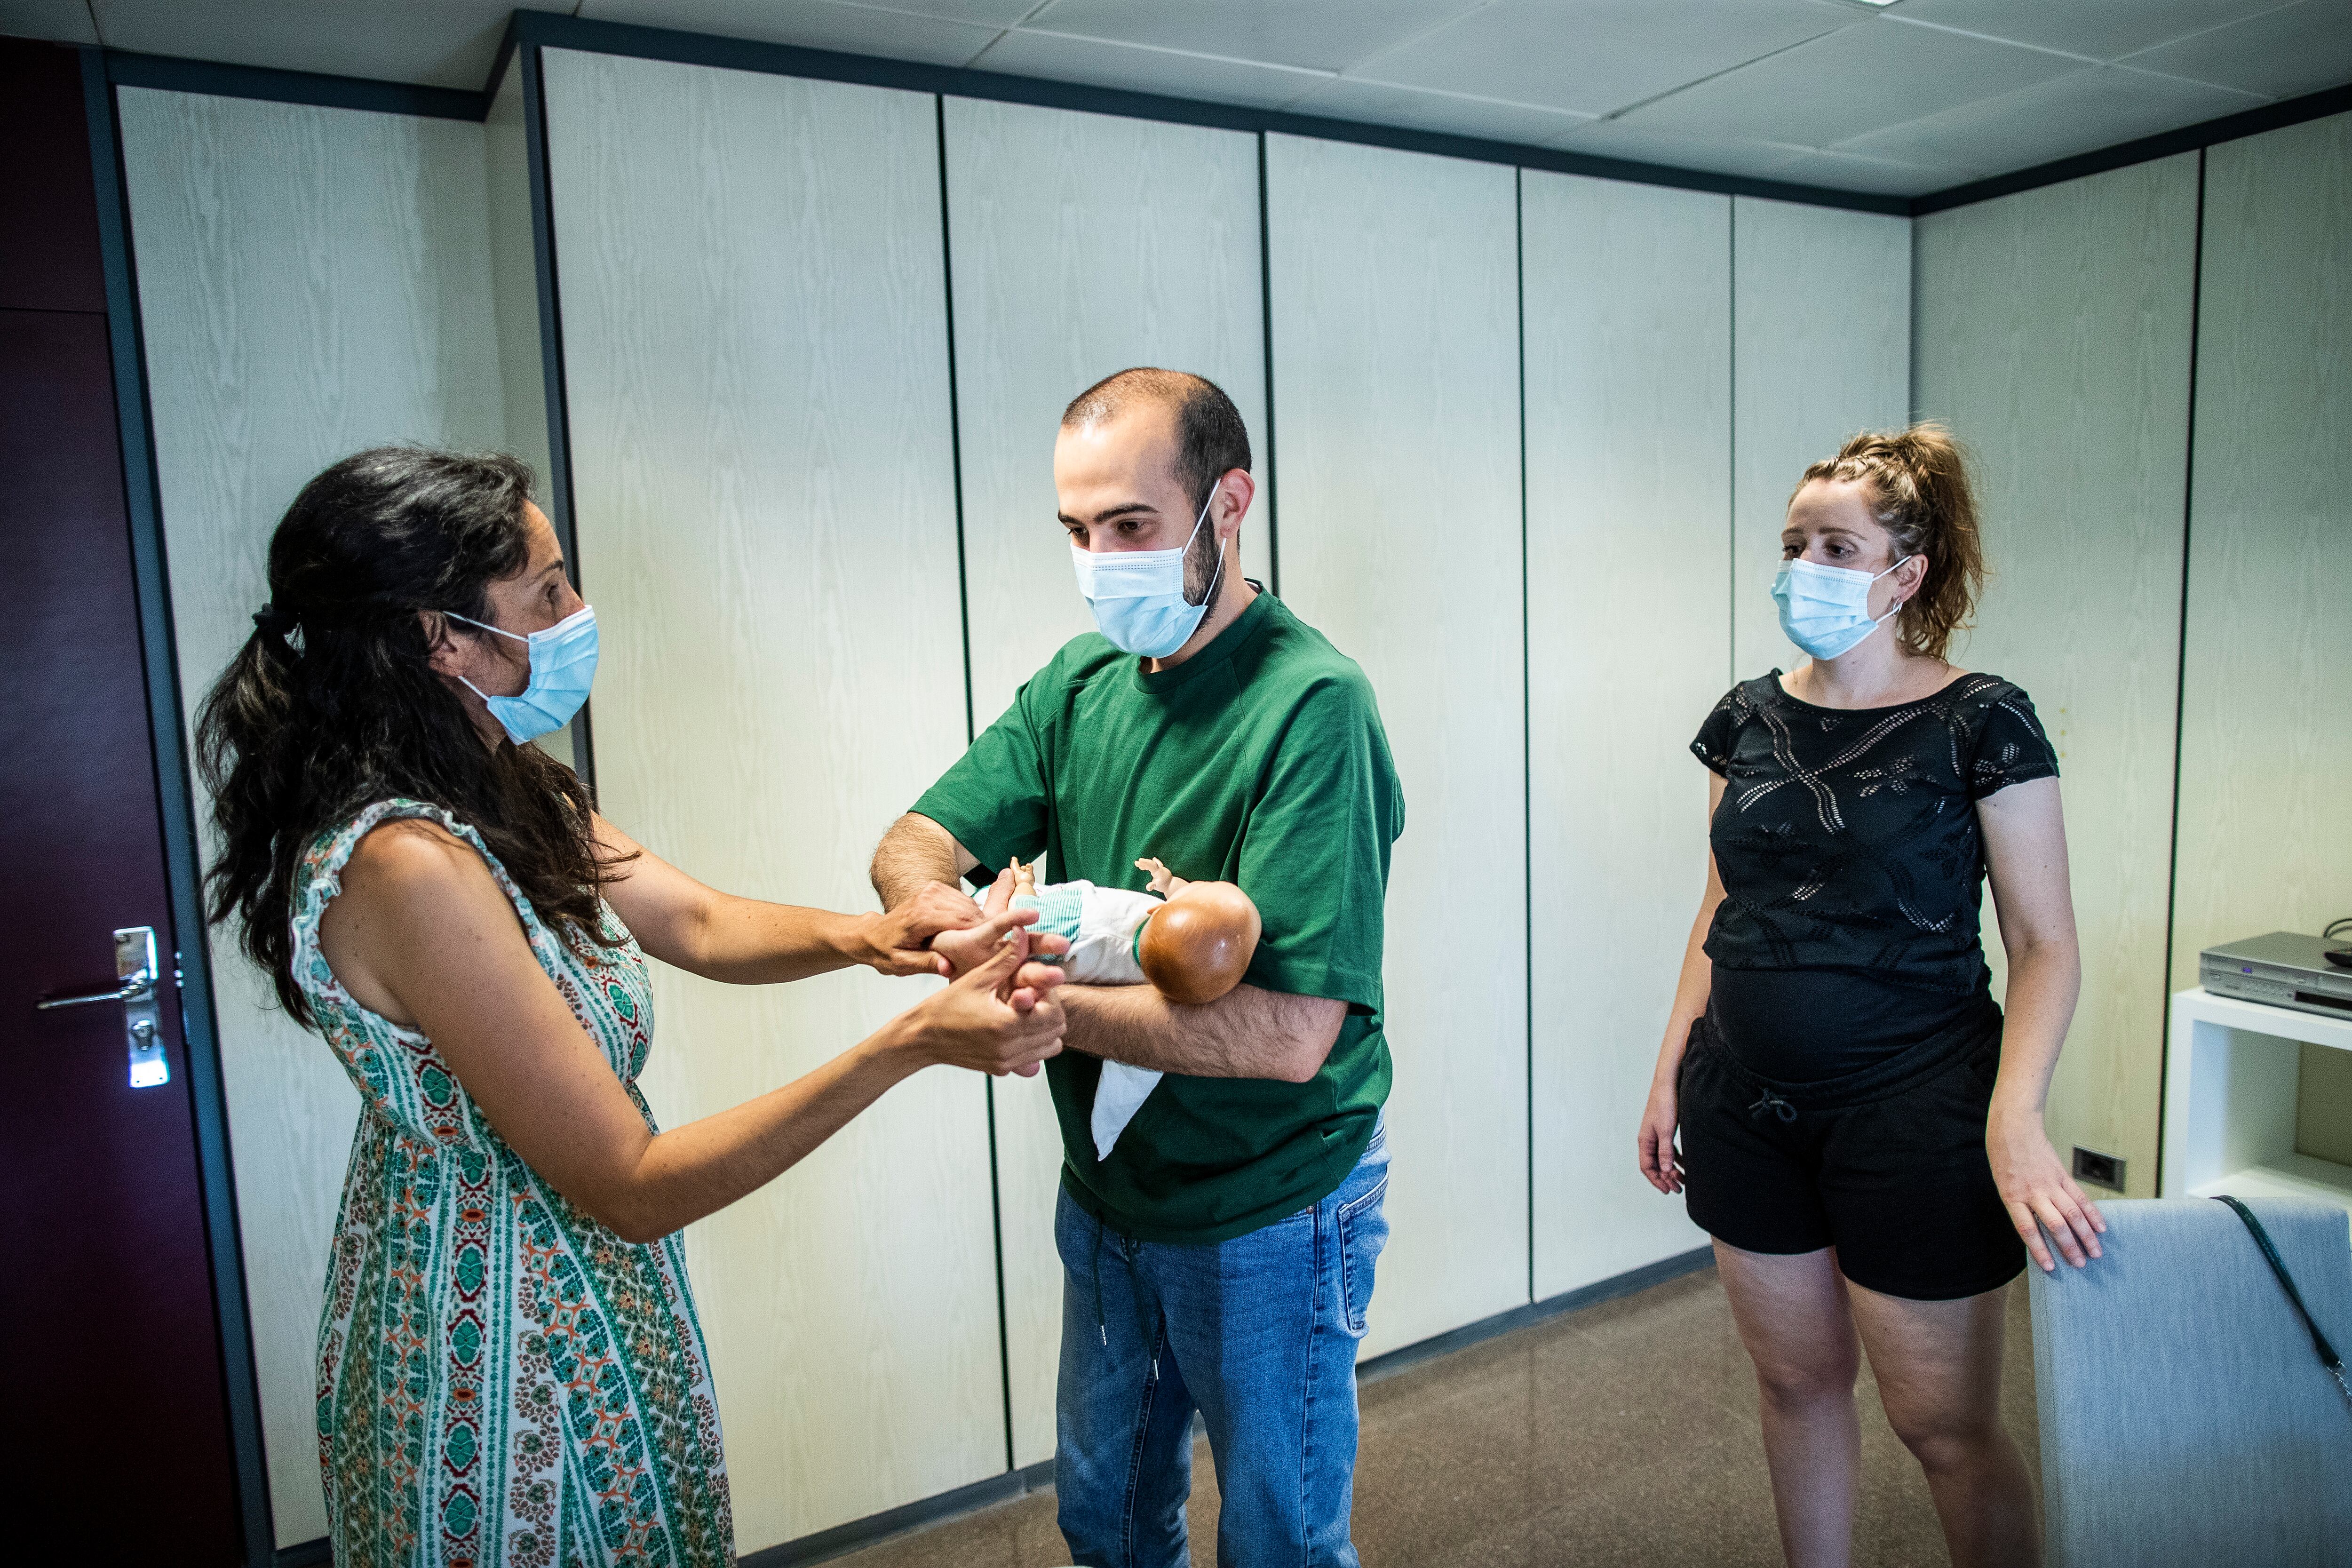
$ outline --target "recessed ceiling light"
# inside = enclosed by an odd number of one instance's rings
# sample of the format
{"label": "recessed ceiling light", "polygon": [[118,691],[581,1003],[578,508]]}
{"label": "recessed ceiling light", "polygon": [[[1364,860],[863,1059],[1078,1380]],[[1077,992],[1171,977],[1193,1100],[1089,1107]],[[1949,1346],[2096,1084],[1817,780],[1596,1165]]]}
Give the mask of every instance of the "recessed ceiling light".
{"label": "recessed ceiling light", "polygon": [[1856,5],[1874,9],[1877,9],[1896,3],[1896,0],[1844,0],[1848,4]]}

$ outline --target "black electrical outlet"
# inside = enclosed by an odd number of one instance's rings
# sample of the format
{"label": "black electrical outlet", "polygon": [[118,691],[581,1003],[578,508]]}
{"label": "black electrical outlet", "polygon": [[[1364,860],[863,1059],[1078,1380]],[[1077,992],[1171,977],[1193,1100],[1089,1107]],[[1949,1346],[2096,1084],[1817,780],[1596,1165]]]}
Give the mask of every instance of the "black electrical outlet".
{"label": "black electrical outlet", "polygon": [[2126,1162],[2124,1157],[2097,1152],[2077,1145],[2073,1150],[2073,1173],[2076,1179],[2120,1193],[2125,1189]]}

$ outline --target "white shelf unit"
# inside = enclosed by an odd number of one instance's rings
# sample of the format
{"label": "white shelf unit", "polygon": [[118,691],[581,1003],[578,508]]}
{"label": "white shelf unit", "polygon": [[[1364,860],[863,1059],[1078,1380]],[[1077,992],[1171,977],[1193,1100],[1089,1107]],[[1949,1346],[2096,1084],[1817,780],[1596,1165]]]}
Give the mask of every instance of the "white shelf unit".
{"label": "white shelf unit", "polygon": [[2328,1202],[2352,1212],[2352,1167],[2295,1152],[2301,1043],[2352,1052],[2352,1018],[2343,1019],[2214,994],[2199,986],[2178,992],[2171,998],[2161,1196],[2302,1197]]}

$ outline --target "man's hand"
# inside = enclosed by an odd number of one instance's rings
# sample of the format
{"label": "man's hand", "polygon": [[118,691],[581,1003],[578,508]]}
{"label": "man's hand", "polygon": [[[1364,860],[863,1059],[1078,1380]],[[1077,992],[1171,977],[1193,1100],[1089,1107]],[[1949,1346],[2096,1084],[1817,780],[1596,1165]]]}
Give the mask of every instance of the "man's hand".
{"label": "man's hand", "polygon": [[939,973],[939,963],[931,948],[941,934],[967,931],[981,924],[984,916],[970,898],[945,883],[935,881],[925,884],[913,897],[888,912],[862,916],[857,928],[857,961],[890,976]]}
{"label": "man's hand", "polygon": [[[1049,965],[1024,962],[1034,957],[1057,956],[1068,952],[1067,939],[1051,935],[1032,935],[1025,928],[1039,919],[1036,910],[1010,910],[1013,878],[1010,869],[1000,872],[979,912],[982,917],[971,927],[941,932],[931,942],[935,972],[955,979],[991,961],[1002,942],[1014,944],[1017,959],[1024,961],[1012,984],[1017,988],[1035,986],[1034,973],[1048,973],[1058,982],[1062,973]],[[999,918],[1011,922],[1001,939],[994,934]]]}

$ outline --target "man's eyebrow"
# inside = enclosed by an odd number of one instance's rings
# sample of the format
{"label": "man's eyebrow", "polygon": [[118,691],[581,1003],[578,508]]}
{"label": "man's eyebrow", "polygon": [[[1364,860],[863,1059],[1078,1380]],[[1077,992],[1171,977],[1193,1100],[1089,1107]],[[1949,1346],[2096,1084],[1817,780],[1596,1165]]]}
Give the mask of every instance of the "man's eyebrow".
{"label": "man's eyebrow", "polygon": [[1085,527],[1109,521],[1119,517],[1139,514],[1157,515],[1157,509],[1149,503],[1135,501],[1105,508],[1089,521],[1077,519],[1066,512],[1058,512],[1057,516],[1066,527]]}

